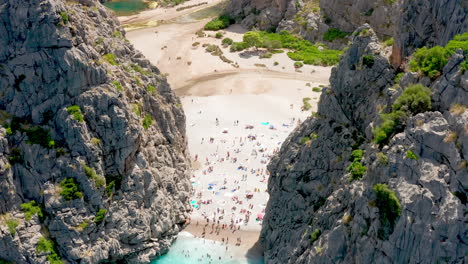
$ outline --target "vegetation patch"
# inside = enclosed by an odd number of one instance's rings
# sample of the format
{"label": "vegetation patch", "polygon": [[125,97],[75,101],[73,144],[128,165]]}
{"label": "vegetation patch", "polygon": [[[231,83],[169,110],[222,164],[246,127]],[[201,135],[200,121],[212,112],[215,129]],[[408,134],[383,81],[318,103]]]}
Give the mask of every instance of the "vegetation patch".
{"label": "vegetation patch", "polygon": [[81,164],[84,170],[85,174],[88,178],[93,180],[98,188],[99,188],[105,185],[105,178],[102,176],[97,174],[93,168],[86,165],[86,164],[83,163]]}
{"label": "vegetation patch", "polygon": [[373,55],[364,55],[362,58],[363,65],[364,65],[370,68],[374,65],[375,59]]}
{"label": "vegetation patch", "polygon": [[117,81],[112,81],[111,83],[116,87],[117,91],[122,92],[123,90],[121,83]]}
{"label": "vegetation patch", "polygon": [[226,28],[230,25],[234,23],[234,20],[230,18],[230,17],[226,15],[222,15],[214,19],[207,23],[204,27],[205,30],[209,30],[214,31]]}
{"label": "vegetation patch", "polygon": [[114,54],[110,53],[106,54],[101,57],[107,62],[110,64],[115,66],[119,64],[116,61],[116,56]]}
{"label": "vegetation patch", "polygon": [[8,216],[9,217],[6,217],[5,223],[7,227],[9,232],[12,236],[17,232],[16,230],[17,226],[18,228],[19,222],[16,218]]}
{"label": "vegetation patch", "polygon": [[104,221],[107,211],[106,209],[100,209],[96,214],[95,219],[94,217],[94,221],[96,224],[97,225],[101,224]]}
{"label": "vegetation patch", "polygon": [[134,71],[139,73],[143,75],[149,75],[150,73],[150,72],[144,69],[140,66],[137,64],[131,64],[130,66]]}
{"label": "vegetation patch", "polygon": [[[456,50],[461,49],[466,53],[468,52],[468,32],[455,36],[453,40],[449,41],[445,47],[437,46],[430,48],[424,47],[419,49],[413,54],[413,58],[410,62],[410,69],[421,73],[424,75],[434,79],[441,75],[441,71],[448,61],[448,59]],[[468,65],[465,66],[462,65],[462,68],[468,66]]]}
{"label": "vegetation patch", "polygon": [[230,38],[225,38],[222,40],[222,44],[225,46],[228,46],[232,44],[233,42],[234,41]]}
{"label": "vegetation patch", "polygon": [[315,229],[311,234],[310,239],[310,243],[312,244],[319,238],[321,234],[321,230],[319,229]]}
{"label": "vegetation patch", "polygon": [[153,94],[156,92],[156,88],[152,85],[147,85],[146,89],[148,93]]}
{"label": "vegetation patch", "polygon": [[52,240],[49,240],[43,237],[41,237],[38,242],[36,246],[36,252],[39,253],[48,253],[47,258],[50,264],[63,264],[63,262],[57,252],[55,248],[55,246]]}
{"label": "vegetation patch", "polygon": [[142,125],[146,130],[151,126],[153,121],[152,117],[148,114],[146,114],[142,122]]}
{"label": "vegetation patch", "polygon": [[79,122],[83,122],[84,120],[84,118],[79,106],[78,105],[75,105],[68,107],[67,110],[68,113],[73,116],[74,119]]}
{"label": "vegetation patch", "polygon": [[387,142],[389,138],[398,132],[403,131],[407,119],[409,114],[414,115],[428,111],[432,108],[431,99],[431,90],[421,84],[417,84],[407,87],[397,99],[392,106],[392,112],[385,114],[381,114],[382,123],[374,129],[374,140],[376,143],[381,145]]}
{"label": "vegetation patch", "polygon": [[52,138],[50,135],[49,131],[46,130],[41,127],[37,126],[27,127],[29,128],[23,127],[23,129],[22,129],[26,134],[28,137],[27,143],[33,145],[33,144],[37,144],[45,148],[51,149],[55,147],[56,147],[56,143]]}
{"label": "vegetation patch", "polygon": [[367,171],[367,167],[362,164],[361,161],[362,161],[364,152],[360,149],[359,149],[352,151],[352,152],[349,160],[353,162],[347,167],[347,171],[350,172],[351,176],[350,177],[350,181],[359,180],[361,179],[366,172]]}
{"label": "vegetation patch", "polygon": [[406,153],[406,156],[404,157],[415,160],[419,160],[419,158],[415,153],[410,150],[409,149]]}
{"label": "vegetation patch", "polygon": [[332,42],[336,39],[341,39],[346,37],[349,33],[343,32],[340,30],[336,28],[331,28],[326,32],[324,33],[323,38],[326,41]]}
{"label": "vegetation patch", "polygon": [[60,185],[62,189],[60,193],[60,194],[65,200],[69,201],[82,198],[83,196],[79,189],[75,179],[74,178],[66,177],[61,183],[60,181]]}
{"label": "vegetation patch", "polygon": [[67,12],[61,12],[60,14],[62,21],[62,22],[64,25],[68,23],[69,21],[69,16]]}
{"label": "vegetation patch", "polygon": [[403,77],[405,73],[403,72],[399,72],[401,73],[396,74],[393,80],[394,80],[395,83],[399,83],[400,82],[402,77]]}
{"label": "vegetation patch", "polygon": [[120,190],[122,181],[122,176],[118,175],[107,175],[105,176],[106,184],[106,193],[109,197],[112,193],[118,190]]}
{"label": "vegetation patch", "polygon": [[296,62],[294,62],[294,68],[298,69],[299,68],[303,67],[304,65],[302,62],[298,61]]}
{"label": "vegetation patch", "polygon": [[383,239],[392,233],[397,220],[401,213],[401,206],[399,201],[394,191],[393,191],[385,184],[376,184],[373,188],[374,192],[376,196],[376,205],[379,210],[380,221],[382,226],[379,232],[379,237]]}
{"label": "vegetation patch", "polygon": [[307,98],[303,98],[303,104],[301,108],[303,111],[307,111],[311,109],[312,106],[311,106],[310,102],[311,98],[309,97],[305,97]]}
{"label": "vegetation patch", "polygon": [[21,208],[25,215],[25,219],[28,221],[31,220],[32,216],[37,215],[41,219],[44,217],[41,206],[35,201],[30,201],[32,202],[21,204]]}
{"label": "vegetation patch", "polygon": [[312,90],[314,92],[321,92],[322,90],[322,88],[318,87],[313,87]]}

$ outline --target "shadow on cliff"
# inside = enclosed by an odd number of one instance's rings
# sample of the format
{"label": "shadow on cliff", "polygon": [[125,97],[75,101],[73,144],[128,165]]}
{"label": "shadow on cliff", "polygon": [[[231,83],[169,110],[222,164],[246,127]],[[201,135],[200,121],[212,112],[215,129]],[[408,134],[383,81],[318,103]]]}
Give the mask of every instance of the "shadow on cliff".
{"label": "shadow on cliff", "polygon": [[258,241],[247,251],[246,255],[245,255],[249,264],[257,264],[264,263],[263,256],[263,249],[259,241]]}

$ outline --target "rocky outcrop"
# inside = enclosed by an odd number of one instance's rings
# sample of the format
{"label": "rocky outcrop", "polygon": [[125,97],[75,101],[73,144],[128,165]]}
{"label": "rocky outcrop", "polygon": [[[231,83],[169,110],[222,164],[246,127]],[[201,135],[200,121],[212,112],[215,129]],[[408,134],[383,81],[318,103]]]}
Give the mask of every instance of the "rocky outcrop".
{"label": "rocky outcrop", "polygon": [[[110,262],[143,263],[165,252],[186,220],[190,209],[188,201],[191,190],[189,179],[189,160],[186,145],[184,113],[179,101],[160,72],[129,44],[117,20],[97,1],[31,0],[27,1],[5,0],[0,5],[0,120],[3,126],[0,131],[0,259],[21,263],[45,263],[54,257],[51,250],[38,248],[38,241],[44,238],[55,243],[55,252],[68,263],[87,263]],[[42,207],[43,218],[37,213],[27,216],[27,210],[20,205],[34,200]]]}
{"label": "rocky outcrop", "polygon": [[[468,180],[468,135],[468,105],[468,71],[463,72],[459,66],[468,56],[461,51],[456,52],[442,71],[442,75],[434,80],[407,72],[398,85],[394,81],[395,72],[383,51],[376,35],[368,25],[358,29],[338,66],[332,70],[329,86],[322,93],[317,113],[302,124],[291,134],[268,166],[271,175],[267,186],[270,195],[261,235],[261,242],[264,248],[266,263],[465,263],[468,244],[466,237],[466,221]],[[422,83],[432,90],[432,110],[414,115],[410,115],[404,127],[392,137],[388,143],[381,146],[373,143],[373,128],[381,122],[379,112],[389,112],[392,104],[405,88],[416,83]],[[384,183],[399,202],[400,213],[398,217],[390,218],[387,210],[373,188]],[[352,162],[352,150],[362,150],[363,156],[359,163],[366,167],[363,177],[352,180],[348,167]]]}
{"label": "rocky outcrop", "polygon": [[401,10],[397,20],[398,21],[393,50],[392,63],[398,66],[402,63],[404,58],[412,54],[415,49],[424,46],[446,45],[455,35],[468,31],[468,2],[464,0],[415,0],[413,1],[404,1],[401,6]]}

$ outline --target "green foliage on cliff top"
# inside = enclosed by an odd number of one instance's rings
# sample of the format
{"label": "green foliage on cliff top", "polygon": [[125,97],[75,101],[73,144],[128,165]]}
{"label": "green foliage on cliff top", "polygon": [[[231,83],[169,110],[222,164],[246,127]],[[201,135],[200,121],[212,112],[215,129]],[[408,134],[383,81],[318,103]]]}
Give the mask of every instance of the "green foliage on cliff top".
{"label": "green foliage on cliff top", "polygon": [[315,229],[314,232],[311,233],[310,239],[310,243],[312,244],[319,238],[321,234],[321,230],[319,229]]}
{"label": "green foliage on cliff top", "polygon": [[81,111],[79,106],[77,105],[73,105],[69,107],[68,106],[67,111],[68,113],[73,116],[74,119],[79,122],[83,122],[84,120],[84,118]]}
{"label": "green foliage on cliff top", "polygon": [[455,36],[453,40],[449,41],[445,47],[437,46],[430,48],[423,47],[419,49],[413,54],[413,58],[410,62],[410,69],[413,71],[417,71],[431,78],[435,78],[439,76],[443,68],[447,63],[449,58],[456,50],[461,49],[463,50],[465,54],[468,52],[468,32],[463,33]]}
{"label": "green foliage on cliff top", "polygon": [[142,122],[142,125],[146,130],[151,126],[153,121],[152,117],[148,114],[146,114]]}
{"label": "green foliage on cliff top", "polygon": [[410,113],[414,115],[431,110],[432,106],[431,99],[431,90],[421,84],[416,84],[408,87],[402,93],[396,100],[392,106],[392,112],[385,114],[381,114],[382,123],[374,129],[374,141],[380,145],[386,143],[391,136],[398,132],[403,130],[407,118]]}

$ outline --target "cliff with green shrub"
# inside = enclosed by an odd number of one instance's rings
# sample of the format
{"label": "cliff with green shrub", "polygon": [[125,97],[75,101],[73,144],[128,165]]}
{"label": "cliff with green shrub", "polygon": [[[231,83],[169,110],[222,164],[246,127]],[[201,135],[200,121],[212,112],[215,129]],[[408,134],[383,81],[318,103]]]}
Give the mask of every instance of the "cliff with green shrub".
{"label": "cliff with green shrub", "polygon": [[[261,243],[265,251],[265,263],[465,263],[468,249],[466,237],[466,222],[468,177],[468,33],[455,36],[452,30],[451,40],[438,47],[433,47],[433,43],[415,51],[406,59],[410,62],[397,70],[392,66],[387,52],[372,28],[367,24],[351,34],[351,43],[330,77],[330,86],[322,91],[317,112],[305,121],[291,134],[267,167],[271,174],[268,185],[269,199],[261,235]],[[439,32],[433,34],[443,36],[450,33]]]}
{"label": "cliff with green shrub", "polygon": [[189,160],[185,135],[185,117],[179,101],[158,69],[128,43],[118,21],[97,1],[32,0],[28,1],[5,0],[0,5],[0,238],[0,262],[25,263],[142,263],[166,252],[179,231],[185,224],[190,208],[188,203],[191,190],[189,179]]}

